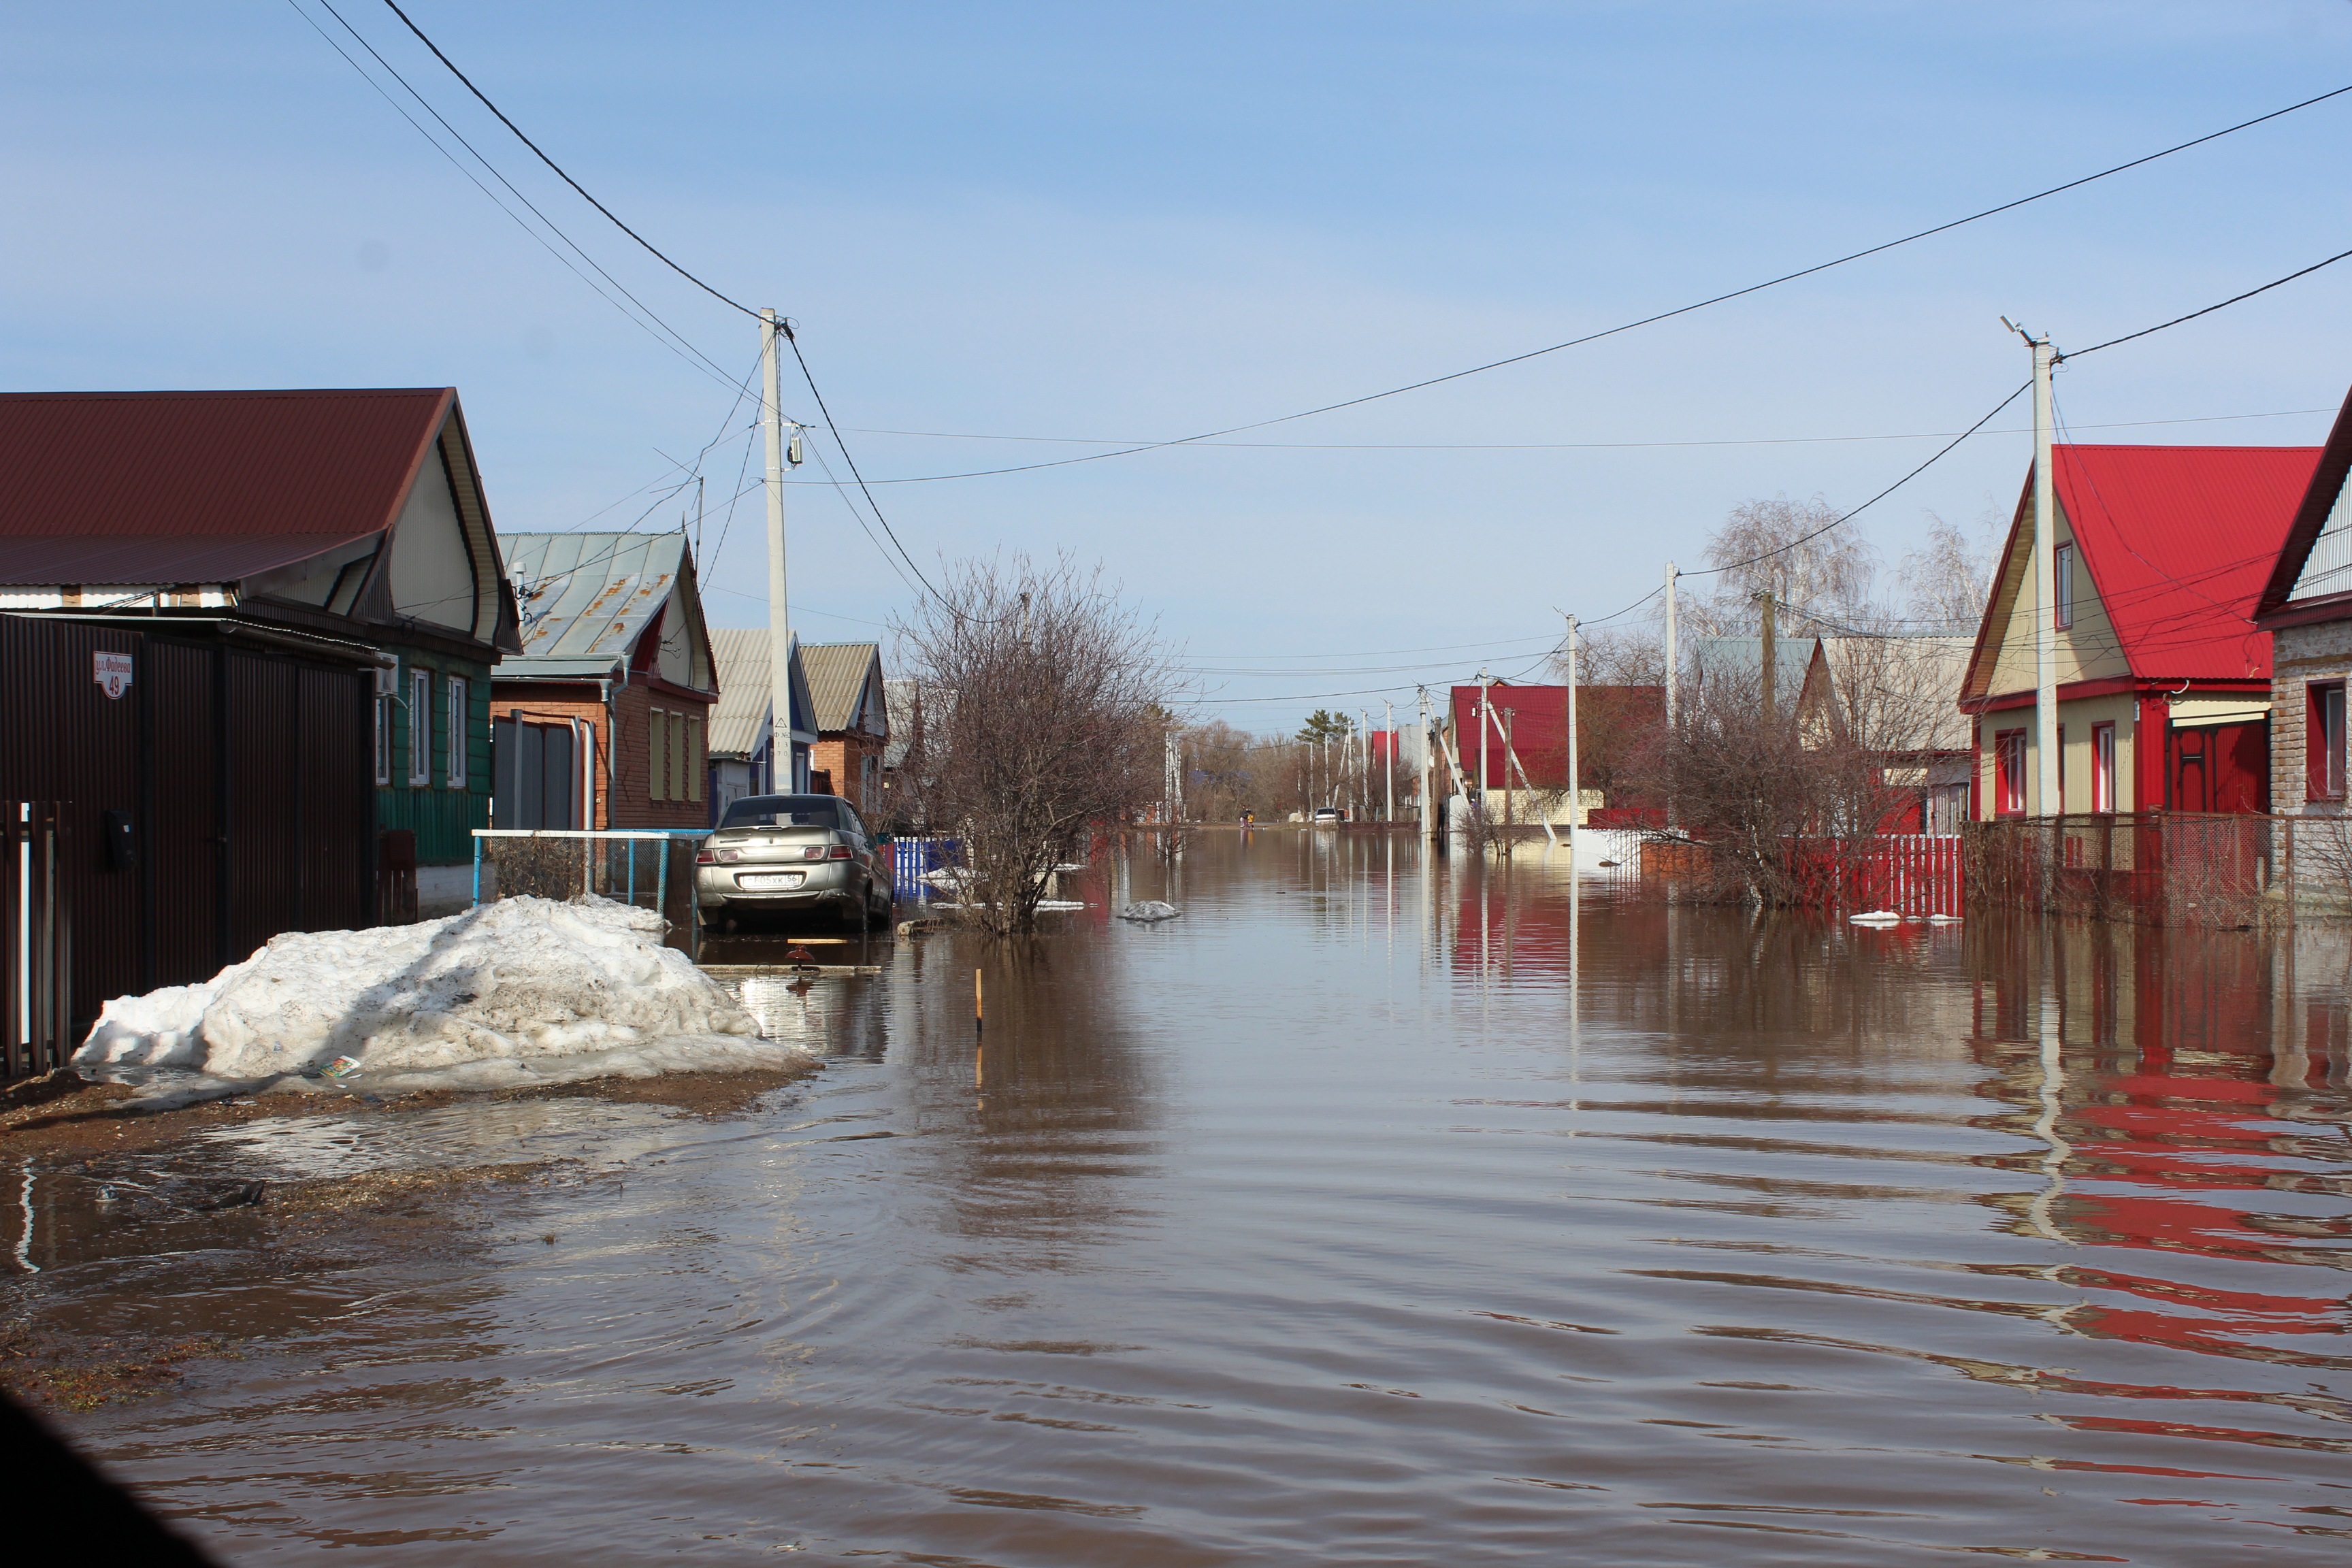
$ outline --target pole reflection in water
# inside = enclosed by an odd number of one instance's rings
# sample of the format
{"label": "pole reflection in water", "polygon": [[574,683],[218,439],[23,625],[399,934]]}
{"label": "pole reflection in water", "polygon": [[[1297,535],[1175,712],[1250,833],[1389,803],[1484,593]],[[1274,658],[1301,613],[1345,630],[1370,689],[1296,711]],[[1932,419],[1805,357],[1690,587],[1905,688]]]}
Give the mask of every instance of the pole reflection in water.
{"label": "pole reflection in water", "polygon": [[[828,1053],[815,1076],[732,1120],[581,1101],[353,1115],[303,1158],[412,1163],[514,1145],[582,1160],[579,1179],[469,1194],[431,1247],[346,1250],[304,1273],[267,1205],[219,1222],[110,1220],[77,1170],[38,1172],[12,1311],[35,1326],[129,1321],[230,1340],[243,1359],[199,1363],[176,1391],[69,1417],[72,1433],[231,1562],[298,1544],[488,1564],[795,1551],[809,1559],[982,1564],[1948,1563],[1958,1552],[2039,1561],[2338,1563],[2352,1527],[2346,938],[1993,923],[1884,930],[1645,900],[1560,858],[1439,857],[1415,836],[1205,830],[1160,868],[1156,837],[1113,844],[1067,890],[1093,905],[1033,941],[988,944],[952,933],[895,944],[878,978],[751,988],[768,1026]],[[1136,879],[1183,898],[1183,919],[1137,928],[1104,918]],[[296,1152],[242,1143],[173,1153],[263,1169]],[[975,1094],[971,973],[985,967],[989,1019]]]}

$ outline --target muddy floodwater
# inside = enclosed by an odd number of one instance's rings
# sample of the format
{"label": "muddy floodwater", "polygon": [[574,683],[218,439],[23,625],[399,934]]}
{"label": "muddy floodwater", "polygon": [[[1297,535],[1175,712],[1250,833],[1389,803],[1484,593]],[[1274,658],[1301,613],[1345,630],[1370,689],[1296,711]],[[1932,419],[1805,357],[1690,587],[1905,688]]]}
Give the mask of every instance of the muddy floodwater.
{"label": "muddy floodwater", "polygon": [[[479,1102],[246,1123],[158,1155],[6,1171],[0,1307],[40,1332],[170,1337],[213,1345],[155,1393],[58,1417],[72,1437],[232,1565],[337,1546],[340,1560],[499,1564],[808,1560],[960,1564],[1905,1564],[1980,1553],[2025,1560],[2208,1565],[2352,1561],[2352,1148],[2347,1141],[2347,940],[2083,926],[1857,927],[1654,904],[1533,858],[1486,867],[1367,835],[1202,834],[1173,870],[1143,855],[1066,880],[1092,906],[1017,949],[944,936],[877,944],[879,976],[743,982],[771,1031],[822,1048],[823,1069],[730,1117],[589,1100]],[[300,1178],[504,1163],[536,1173],[423,1192],[410,1206],[289,1209]],[[199,1212],[168,1194],[248,1177],[273,1183],[264,1203]],[[1105,903],[1164,896],[1183,918],[1131,928]],[[711,963],[759,963],[754,941],[712,943]],[[974,963],[986,971],[987,1027],[975,1049]]]}

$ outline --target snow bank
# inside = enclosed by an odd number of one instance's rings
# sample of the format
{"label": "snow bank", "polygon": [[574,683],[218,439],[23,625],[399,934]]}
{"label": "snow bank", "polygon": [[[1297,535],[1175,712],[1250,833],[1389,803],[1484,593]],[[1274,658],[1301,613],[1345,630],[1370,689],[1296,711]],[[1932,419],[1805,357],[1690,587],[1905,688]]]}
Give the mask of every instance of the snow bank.
{"label": "snow bank", "polygon": [[1141,923],[1154,922],[1178,918],[1182,911],[1171,904],[1160,900],[1144,900],[1131,903],[1118,912],[1118,919]]}
{"label": "snow bank", "polygon": [[172,1079],[183,1089],[205,1084],[244,1087],[283,1078],[292,1086],[341,1055],[359,1060],[361,1086],[373,1090],[445,1086],[501,1087],[605,1075],[646,1076],[665,1070],[782,1065],[806,1053],[758,1037],[759,1025],[732,994],[661,942],[664,923],[656,912],[598,899],[563,902],[521,896],[417,925],[278,935],[252,956],[202,984],[109,1001],[74,1062],[91,1077]]}

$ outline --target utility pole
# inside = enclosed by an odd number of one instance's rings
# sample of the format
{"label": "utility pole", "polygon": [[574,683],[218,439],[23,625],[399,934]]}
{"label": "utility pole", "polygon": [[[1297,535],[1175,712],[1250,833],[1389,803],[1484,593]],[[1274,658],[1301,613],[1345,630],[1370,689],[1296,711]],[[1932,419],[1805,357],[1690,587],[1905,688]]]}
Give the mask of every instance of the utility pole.
{"label": "utility pole", "polygon": [[1776,676],[1777,672],[1776,605],[1774,596],[1769,589],[1759,595],[1761,605],[1761,702],[1763,716],[1769,727],[1774,721],[1776,716]]}
{"label": "utility pole", "polygon": [[1434,842],[1440,831],[1439,824],[1442,819],[1433,808],[1433,744],[1428,692],[1425,687],[1418,689],[1419,794],[1420,825],[1423,835]]}
{"label": "utility pole", "polygon": [[1393,720],[1393,703],[1384,700],[1384,707],[1387,740],[1385,752],[1384,808],[1383,820],[1392,825],[1395,819],[1394,807],[1394,787],[1396,752],[1398,737]]}
{"label": "utility pole", "polygon": [[1488,727],[1491,710],[1489,693],[1491,683],[1487,673],[1483,668],[1479,674],[1480,697],[1479,703],[1479,746],[1477,781],[1480,793],[1479,809],[1483,816],[1488,788]]}
{"label": "utility pole", "polygon": [[1024,647],[1030,645],[1032,640],[1031,608],[1032,594],[1024,590],[1020,595],[1021,608],[1019,624],[1020,637]]}
{"label": "utility pole", "polygon": [[772,773],[785,793],[796,791],[802,784],[793,764],[792,745],[791,662],[792,647],[787,590],[783,476],[785,464],[777,338],[782,327],[773,308],[761,309],[762,421],[764,439],[771,642],[772,723],[771,748]]}
{"label": "utility pole", "polygon": [[1566,649],[1569,811],[1568,816],[1570,875],[1575,872],[1578,831],[1582,818],[1579,768],[1577,671],[1578,635],[1576,616],[1566,615],[1567,628]]}
{"label": "utility pole", "polygon": [[2063,808],[2056,693],[2054,553],[2056,521],[2052,464],[2053,408],[2052,373],[2054,354],[2047,335],[2029,340],[2032,352],[2034,439],[2035,668],[2036,681],[2036,793],[2033,815],[2054,817]]}
{"label": "utility pole", "polygon": [[1675,727],[1678,712],[1677,680],[1677,626],[1678,570],[1671,561],[1664,566],[1664,674],[1665,713],[1669,731]]}

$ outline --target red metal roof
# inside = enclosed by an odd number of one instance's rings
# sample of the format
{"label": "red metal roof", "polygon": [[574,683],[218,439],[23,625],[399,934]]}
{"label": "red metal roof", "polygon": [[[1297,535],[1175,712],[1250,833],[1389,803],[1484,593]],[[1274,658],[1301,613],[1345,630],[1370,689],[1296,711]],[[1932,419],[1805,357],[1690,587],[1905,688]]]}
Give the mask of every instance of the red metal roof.
{"label": "red metal roof", "polygon": [[82,580],[181,581],[227,576],[217,563],[195,574],[187,569],[207,553],[193,547],[200,538],[226,545],[218,559],[248,573],[389,527],[455,396],[454,388],[370,390],[0,394],[0,579],[19,582],[72,580],[26,572],[88,548],[94,560]]}
{"label": "red metal roof", "polygon": [[[2252,615],[2311,479],[2321,448],[2063,445],[2053,447],[2053,479],[2061,508],[2134,678],[2148,681],[2268,679],[2272,668],[2271,637],[2255,627]],[[1992,621],[1989,613],[1965,689],[1980,695],[1990,668]],[[2030,468],[2002,563],[2011,561],[2032,503]],[[2011,624],[2022,632],[2031,617],[2021,604]]]}

